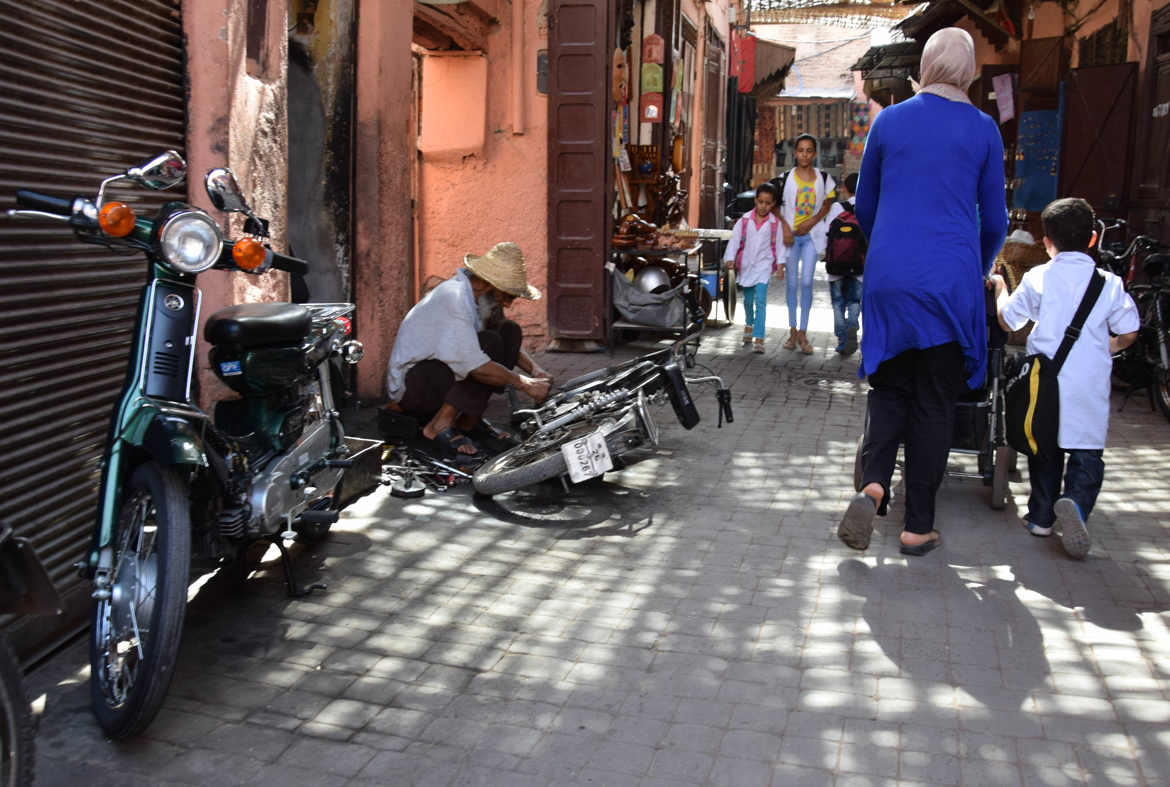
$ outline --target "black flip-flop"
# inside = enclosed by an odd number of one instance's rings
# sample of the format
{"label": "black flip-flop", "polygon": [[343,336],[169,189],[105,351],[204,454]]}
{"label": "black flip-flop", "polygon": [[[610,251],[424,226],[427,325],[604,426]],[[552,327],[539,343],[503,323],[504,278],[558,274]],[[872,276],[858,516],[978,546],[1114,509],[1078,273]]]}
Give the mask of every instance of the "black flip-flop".
{"label": "black flip-flop", "polygon": [[513,433],[496,427],[486,419],[481,419],[479,423],[467,433],[469,437],[482,443],[493,443],[499,446],[501,451],[516,446],[520,442]]}
{"label": "black flip-flop", "polygon": [[933,550],[940,545],[941,538],[935,538],[918,545],[902,545],[899,551],[903,554],[911,556],[923,556]]}
{"label": "black flip-flop", "polygon": [[[468,436],[452,427],[448,427],[440,432],[430,441],[439,446],[446,455],[465,460],[471,461],[481,458],[483,452]],[[469,445],[474,449],[474,453],[467,453],[457,450],[461,447]]]}

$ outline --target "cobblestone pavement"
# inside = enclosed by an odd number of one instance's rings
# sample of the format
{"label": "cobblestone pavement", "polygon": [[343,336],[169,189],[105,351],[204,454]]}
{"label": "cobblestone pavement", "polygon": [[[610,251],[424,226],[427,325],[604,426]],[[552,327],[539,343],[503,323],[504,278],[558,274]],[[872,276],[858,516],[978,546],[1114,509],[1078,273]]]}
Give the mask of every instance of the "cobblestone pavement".
{"label": "cobblestone pavement", "polygon": [[[178,671],[163,711],[141,739],[119,745],[103,740],[88,709],[86,644],[78,642],[31,676],[32,694],[43,707],[37,759],[41,785],[568,785],[1033,785],[1170,783],[1170,590],[1167,422],[1138,397],[1113,419],[1105,489],[1090,523],[1094,549],[1084,564],[1066,559],[1057,539],[1033,539],[1019,525],[1028,485],[1016,478],[1007,511],[991,511],[987,489],[978,481],[949,477],[938,498],[943,547],[924,558],[903,558],[897,550],[901,511],[896,504],[864,554],[835,539],[836,522],[850,496],[854,450],[863,422],[865,388],[856,378],[856,360],[835,356],[825,281],[820,278],[813,324],[814,355],[783,351],[783,287],[772,287],[767,354],[753,355],[740,345],[740,327],[713,329],[704,336],[700,358],[733,383],[736,421],[718,430],[713,393],[697,392],[705,422],[686,433],[661,409],[663,440],[652,459],[566,493],[525,492],[479,501],[462,489],[405,501],[379,491],[349,508],[326,543],[294,550],[300,578],[328,583],[328,591],[299,602],[285,598],[278,563],[270,561],[234,595],[218,577],[205,582],[190,604]],[[561,378],[606,362],[603,355],[549,355],[541,361]],[[973,470],[973,458],[954,457],[953,468]]]}

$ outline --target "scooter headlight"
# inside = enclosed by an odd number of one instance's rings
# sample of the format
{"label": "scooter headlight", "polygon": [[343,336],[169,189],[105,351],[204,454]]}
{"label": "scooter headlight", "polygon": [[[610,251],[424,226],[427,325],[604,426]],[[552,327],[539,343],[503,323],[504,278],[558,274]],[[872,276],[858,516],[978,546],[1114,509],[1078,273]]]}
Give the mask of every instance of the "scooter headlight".
{"label": "scooter headlight", "polygon": [[197,274],[210,268],[220,257],[223,241],[217,224],[204,212],[193,210],[178,211],[168,217],[159,232],[159,244],[163,258],[172,266],[184,273]]}

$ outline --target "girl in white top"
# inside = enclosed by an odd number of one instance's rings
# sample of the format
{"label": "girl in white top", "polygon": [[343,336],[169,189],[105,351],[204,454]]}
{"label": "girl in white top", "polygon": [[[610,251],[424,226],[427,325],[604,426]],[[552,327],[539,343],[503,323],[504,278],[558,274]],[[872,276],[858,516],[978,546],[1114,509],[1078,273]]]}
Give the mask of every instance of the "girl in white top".
{"label": "girl in white top", "polygon": [[[817,154],[817,140],[807,133],[797,137],[795,148],[796,166],[779,179],[778,212],[782,228],[782,237],[787,259],[787,301],[789,316],[790,334],[784,345],[785,349],[795,349],[798,343],[803,354],[811,354],[813,349],[806,336],[812,301],[813,278],[818,256],[825,251],[827,224],[825,219],[834,201],[836,185],[832,177],[812,166]],[[798,300],[800,310],[798,327]]]}
{"label": "girl in white top", "polygon": [[764,183],[757,187],[754,210],[743,215],[736,224],[724,255],[724,262],[735,267],[737,283],[743,286],[745,319],[744,344],[753,344],[753,352],[763,353],[766,316],[768,282],[775,272],[783,279],[784,270],[779,266],[778,239],[780,224],[773,212],[776,199],[776,188],[770,183]]}

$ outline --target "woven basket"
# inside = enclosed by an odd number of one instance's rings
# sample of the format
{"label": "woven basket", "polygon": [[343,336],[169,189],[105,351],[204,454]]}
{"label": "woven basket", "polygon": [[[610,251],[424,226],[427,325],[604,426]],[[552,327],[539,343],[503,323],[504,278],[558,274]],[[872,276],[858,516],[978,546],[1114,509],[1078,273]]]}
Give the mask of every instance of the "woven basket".
{"label": "woven basket", "polygon": [[[997,266],[1002,270],[1009,292],[1014,291],[1027,271],[1036,266],[1048,262],[1049,258],[1043,244],[1005,243],[997,259]],[[1024,346],[1034,323],[1030,321],[1023,328],[1009,333],[1007,344]]]}

